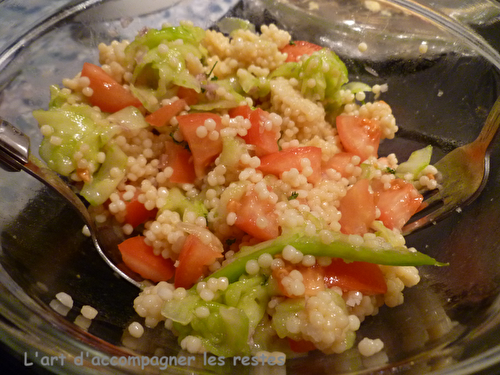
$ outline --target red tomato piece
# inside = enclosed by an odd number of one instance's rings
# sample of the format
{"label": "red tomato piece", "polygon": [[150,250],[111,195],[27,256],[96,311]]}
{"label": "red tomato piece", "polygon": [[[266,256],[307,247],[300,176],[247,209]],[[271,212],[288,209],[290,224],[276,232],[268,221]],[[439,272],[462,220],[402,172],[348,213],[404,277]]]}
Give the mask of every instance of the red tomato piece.
{"label": "red tomato piece", "polygon": [[172,260],[163,258],[161,255],[155,255],[152,247],[145,244],[143,236],[137,236],[128,239],[118,245],[118,248],[122,256],[122,260],[130,269],[143,277],[156,283],[162,281],[167,281],[171,279],[175,272],[175,268]]}
{"label": "red tomato piece", "polygon": [[282,283],[284,277],[288,276],[292,270],[297,270],[301,273],[303,278],[302,283],[304,284],[305,290],[304,295],[309,296],[317,295],[320,291],[325,289],[324,276],[324,269],[321,267],[316,265],[311,267],[304,266],[300,264],[294,265],[286,261],[285,267],[273,270],[272,274],[278,283],[278,286],[282,294],[289,298],[303,297],[292,294],[290,294]]}
{"label": "red tomato piece", "polygon": [[319,182],[321,178],[321,157],[322,153],[320,148],[312,146],[306,146],[302,147],[290,148],[261,157],[261,165],[257,168],[265,174],[272,174],[279,177],[283,172],[288,171],[293,168],[296,168],[301,173],[303,169],[301,160],[305,158],[309,159],[313,172],[310,176],[307,176],[307,181],[313,184]]}
{"label": "red tomato piece", "polygon": [[204,125],[206,120],[213,119],[216,125],[214,130],[220,133],[221,127],[221,119],[218,115],[210,113],[192,113],[185,115],[177,116],[179,126],[185,140],[187,141],[193,157],[193,161],[196,175],[199,178],[204,177],[206,167],[212,163],[222,151],[222,140],[220,136],[215,140],[211,140],[208,135],[202,138],[199,137],[197,133],[197,128]]}
{"label": "red tomato piece", "polygon": [[296,62],[300,60],[301,56],[306,55],[310,55],[314,52],[321,50],[324,47],[305,41],[294,41],[293,44],[289,44],[282,48],[281,51],[283,53],[287,53],[287,57],[286,62]]}
{"label": "red tomato piece", "polygon": [[333,168],[342,175],[342,177],[349,177],[353,174],[346,171],[346,167],[351,163],[352,158],[355,154],[347,152],[341,152],[332,156],[324,165],[324,169]]}
{"label": "red tomato piece", "polygon": [[88,77],[90,81],[89,87],[92,89],[93,93],[89,98],[89,100],[93,106],[97,106],[104,112],[109,112],[113,113],[129,106],[140,108],[142,104],[131,92],[121,85],[108,74],[99,66],[85,62],[83,66],[81,74],[82,77]]}
{"label": "red tomato piece", "polygon": [[353,262],[347,263],[343,260],[339,258],[335,258],[330,265],[324,268],[325,273],[324,280],[327,287],[330,288],[334,286],[340,287],[344,291],[359,291],[366,295],[386,294],[387,290],[387,285],[383,274],[378,265],[365,262]]}
{"label": "red tomato piece", "polygon": [[156,208],[152,210],[148,210],[138,199],[140,192],[136,191],[133,198],[128,201],[123,198],[123,194],[121,194],[122,198],[126,204],[126,208],[125,223],[131,224],[134,228],[141,224],[145,223],[147,221],[156,217],[158,211]]}
{"label": "red tomato piece", "polygon": [[344,149],[348,152],[358,155],[361,159],[362,162],[371,156],[377,157],[378,150],[382,133],[379,125],[377,121],[363,118],[356,116],[341,115],[336,118],[336,124],[339,137]]}
{"label": "red tomato piece", "polygon": [[341,226],[341,232],[347,234],[355,234],[362,235],[368,232],[369,227],[376,218],[376,213],[375,196],[370,190],[370,183],[368,179],[359,179],[352,187],[348,189],[346,194],[340,201],[339,210],[341,213],[341,218],[339,222]]}
{"label": "red tomato piece", "polygon": [[[263,241],[278,237],[279,233],[278,217],[274,211],[275,205],[267,200],[260,200],[256,192],[252,191],[243,196],[239,202],[231,201],[228,204],[228,211],[232,211],[236,213],[237,218],[234,225],[238,228],[256,238]],[[265,223],[261,225],[260,220]]]}
{"label": "red tomato piece", "polygon": [[229,113],[230,117],[235,118],[233,117],[241,116],[251,121],[251,127],[243,138],[247,144],[256,145],[255,152],[258,157],[273,153],[279,151],[278,140],[280,135],[278,131],[272,129],[268,130],[265,127],[266,122],[269,121],[269,113],[259,108],[253,110],[248,106],[241,106],[230,109]]}
{"label": "red tomato piece", "polygon": [[183,110],[184,110],[187,104],[184,99],[179,99],[175,101],[160,108],[154,112],[145,117],[146,122],[153,126],[158,127],[164,126],[169,124],[170,120],[178,114]]}
{"label": "red tomato piece", "polygon": [[178,265],[176,269],[174,280],[174,285],[176,288],[181,287],[188,289],[195,284],[198,280],[204,276],[206,267],[215,262],[217,258],[223,257],[223,254],[213,250],[210,246],[205,244],[194,234],[190,234],[186,239],[179,255],[178,261]]}
{"label": "red tomato piece", "polygon": [[241,105],[243,106],[234,107],[230,109],[229,109],[228,113],[231,118],[234,118],[238,116],[242,116],[244,118],[249,119],[252,112],[252,109],[247,105]]}
{"label": "red tomato piece", "polygon": [[400,230],[411,217],[413,215],[419,210],[423,199],[423,197],[412,184],[401,179],[395,179],[391,181],[391,186],[388,190],[382,189],[376,191],[376,205],[380,211],[380,215],[379,220],[381,220],[387,228]]}
{"label": "red tomato piece", "polygon": [[289,345],[291,350],[296,353],[303,353],[318,349],[315,346],[311,341],[303,340],[295,340],[288,338]]}
{"label": "red tomato piece", "polygon": [[165,150],[167,157],[167,166],[172,168],[173,172],[169,180],[174,183],[195,183],[196,177],[192,155],[190,151],[181,145],[167,140],[165,143]]}
{"label": "red tomato piece", "polygon": [[198,93],[197,91],[191,88],[187,88],[182,86],[180,86],[177,93],[177,96],[181,99],[185,100],[188,105],[194,105],[198,103]]}

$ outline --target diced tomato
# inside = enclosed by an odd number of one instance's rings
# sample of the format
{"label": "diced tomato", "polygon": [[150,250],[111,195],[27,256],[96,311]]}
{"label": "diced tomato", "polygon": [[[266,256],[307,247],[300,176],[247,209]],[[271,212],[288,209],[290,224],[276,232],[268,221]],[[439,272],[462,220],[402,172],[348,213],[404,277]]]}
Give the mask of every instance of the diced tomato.
{"label": "diced tomato", "polygon": [[212,141],[208,135],[202,138],[199,137],[197,133],[197,128],[204,125],[206,120],[212,119],[216,122],[215,131],[220,132],[221,128],[221,119],[218,115],[210,113],[193,113],[185,115],[177,116],[180,129],[184,138],[188,142],[193,158],[193,160],[196,176],[201,179],[205,174],[205,170],[217,157],[222,151],[222,140],[220,136]]}
{"label": "diced tomato", "polygon": [[355,234],[362,235],[368,232],[369,227],[376,218],[376,213],[375,196],[370,190],[370,183],[368,179],[360,179],[351,187],[347,191],[346,195],[340,200],[339,209],[341,213],[341,218],[339,222],[341,226],[341,232],[347,234]]}
{"label": "diced tomato", "polygon": [[193,89],[180,86],[177,93],[177,96],[181,99],[185,100],[188,105],[194,105],[198,103],[198,93]]}
{"label": "diced tomato", "polygon": [[386,294],[387,290],[387,285],[383,274],[379,266],[375,264],[364,262],[353,262],[347,263],[343,260],[339,258],[334,258],[329,266],[324,268],[324,282],[328,288],[335,286],[339,287],[344,291],[359,291],[366,295]]}
{"label": "diced tomato", "polygon": [[279,176],[284,172],[289,170],[295,168],[301,173],[303,169],[301,160],[305,158],[309,159],[313,173],[309,176],[307,176],[307,180],[312,184],[319,182],[321,178],[321,149],[313,146],[307,146],[303,147],[290,148],[261,157],[261,165],[257,168],[265,174],[271,174]]}
{"label": "diced tomato", "polygon": [[303,340],[295,340],[288,338],[289,345],[291,350],[296,353],[303,353],[311,351],[317,349],[315,345],[311,341]]}
{"label": "diced tomato", "polygon": [[161,255],[155,255],[152,247],[145,244],[143,236],[136,236],[128,239],[118,245],[118,248],[122,256],[122,260],[130,269],[143,277],[156,283],[162,281],[167,281],[171,279],[175,272],[175,268],[172,260],[163,258]]}
{"label": "diced tomato", "polygon": [[126,209],[125,222],[129,224],[134,228],[141,224],[145,223],[147,221],[155,218],[157,214],[158,210],[156,208],[152,210],[148,210],[138,199],[141,191],[136,191],[132,199],[128,201],[123,198],[123,192],[121,195],[126,205]]}
{"label": "diced tomato", "polygon": [[181,145],[167,140],[165,143],[165,150],[167,157],[167,166],[172,168],[173,172],[169,180],[174,183],[195,183],[196,177],[191,151]]}
{"label": "diced tomato", "polygon": [[343,146],[346,151],[359,156],[362,162],[371,156],[377,157],[378,150],[382,133],[379,125],[376,120],[371,120],[355,116],[341,115],[336,118],[336,124],[339,137]]}
{"label": "diced tomato", "polygon": [[255,152],[258,157],[273,153],[279,151],[278,141],[279,137],[279,132],[273,129],[267,130],[265,127],[266,122],[269,121],[269,113],[259,108],[253,110],[248,106],[239,106],[229,110],[229,115],[233,118],[239,116],[249,119],[251,123],[251,127],[243,138],[247,144],[256,145]]}
{"label": "diced tomato", "polygon": [[346,171],[346,167],[350,164],[353,156],[356,156],[352,153],[346,152],[341,152],[334,155],[326,162],[324,164],[323,168],[326,169],[333,168],[343,176],[341,177],[348,177],[353,174]]}
{"label": "diced tomato", "polygon": [[238,116],[242,116],[244,118],[249,119],[252,112],[252,109],[247,105],[241,105],[243,106],[234,107],[230,109],[229,109],[228,113],[231,118],[234,118]]}
{"label": "diced tomato", "polygon": [[278,217],[274,211],[275,205],[268,200],[260,200],[256,192],[252,191],[244,195],[240,201],[230,201],[228,204],[228,211],[232,211],[236,213],[237,220],[236,218],[235,226],[245,232],[262,241],[277,238],[280,232],[278,222]]}
{"label": "diced tomato", "polygon": [[380,189],[376,191],[376,205],[380,211],[379,221],[380,219],[388,229],[401,229],[405,224],[420,208],[423,198],[423,197],[412,184],[401,179],[395,179],[391,181],[391,186],[388,190]]}
{"label": "diced tomato", "polygon": [[195,284],[204,275],[206,267],[214,263],[219,258],[223,257],[223,254],[213,250],[210,246],[205,244],[194,234],[190,234],[186,239],[179,255],[178,261],[178,265],[175,272],[174,285],[176,288],[181,287],[188,289]]}
{"label": "diced tomato", "polygon": [[146,122],[153,126],[158,127],[168,125],[171,119],[178,114],[183,110],[184,110],[187,104],[184,99],[179,99],[171,103],[163,106],[154,112],[145,117]]}
{"label": "diced tomato", "polygon": [[317,265],[310,267],[304,266],[300,264],[294,265],[286,261],[285,267],[273,270],[272,274],[278,283],[278,286],[282,294],[289,298],[293,298],[302,297],[289,293],[282,283],[284,277],[288,276],[292,270],[298,270],[303,275],[302,283],[304,284],[305,290],[304,295],[309,296],[313,296],[325,289],[324,276],[324,269]]}
{"label": "diced tomato", "polygon": [[306,55],[310,55],[314,52],[321,50],[324,47],[305,41],[294,41],[293,44],[289,44],[284,47],[280,50],[283,53],[287,53],[287,57],[286,62],[296,62],[300,60],[301,56]]}
{"label": "diced tomato", "polygon": [[133,94],[115,80],[100,67],[96,65],[85,62],[83,66],[81,74],[82,77],[88,77],[90,81],[89,87],[92,89],[93,93],[89,98],[89,100],[93,106],[97,106],[104,112],[109,112],[113,113],[129,106],[140,108],[142,104]]}

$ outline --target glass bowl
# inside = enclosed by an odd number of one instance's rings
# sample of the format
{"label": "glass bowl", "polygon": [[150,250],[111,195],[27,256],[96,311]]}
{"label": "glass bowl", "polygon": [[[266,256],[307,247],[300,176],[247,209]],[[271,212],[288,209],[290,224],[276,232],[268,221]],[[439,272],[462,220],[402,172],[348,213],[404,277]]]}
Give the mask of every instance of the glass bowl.
{"label": "glass bowl", "polygon": [[[421,269],[422,283],[406,291],[404,304],[395,308],[382,308],[378,315],[365,320],[360,333],[364,336],[383,338],[385,350],[372,357],[362,358],[355,349],[339,355],[310,354],[287,360],[286,365],[272,367],[236,365],[229,359],[222,363],[210,364],[201,356],[187,364],[181,361],[190,355],[181,351],[173,336],[161,329],[150,330],[139,340],[127,335],[126,326],[137,318],[132,306],[139,290],[113,274],[94,249],[90,240],[81,233],[82,224],[75,212],[49,190],[24,173],[0,172],[0,340],[26,365],[34,364],[52,373],[107,374],[207,373],[214,374],[245,373],[254,374],[275,373],[452,374],[493,373],[500,361],[500,233],[496,227],[500,221],[500,148],[495,143],[491,149],[491,173],[485,189],[476,201],[433,226],[407,237],[406,243],[450,265],[443,268],[425,267]],[[85,61],[97,62],[97,44],[123,38],[132,39],[143,26],[158,27],[165,22],[176,24],[181,20],[189,20],[206,29],[226,15],[245,18],[257,25],[273,23],[289,31],[294,39],[303,39],[332,48],[346,63],[351,79],[373,84],[388,84],[389,89],[382,98],[391,104],[400,129],[397,138],[381,144],[381,153],[395,152],[402,161],[414,150],[429,144],[435,146],[434,161],[455,147],[474,140],[500,90],[500,55],[478,34],[494,24],[500,12],[493,2],[470,1],[456,8],[442,1],[432,8],[412,1],[283,1],[261,0],[188,1],[178,0],[106,1],[88,0],[77,2],[56,1],[41,11],[36,0],[22,8],[8,1],[0,4],[0,17],[5,37],[0,45],[0,115],[18,126],[32,139],[32,151],[36,154],[41,137],[31,111],[48,106],[50,84],[60,84],[64,77],[73,77]],[[90,325],[79,313],[83,304],[95,307],[99,313]],[[54,298],[59,291],[71,295],[74,301],[73,309],[66,309]],[[358,47],[362,41],[368,48],[364,53]]]}

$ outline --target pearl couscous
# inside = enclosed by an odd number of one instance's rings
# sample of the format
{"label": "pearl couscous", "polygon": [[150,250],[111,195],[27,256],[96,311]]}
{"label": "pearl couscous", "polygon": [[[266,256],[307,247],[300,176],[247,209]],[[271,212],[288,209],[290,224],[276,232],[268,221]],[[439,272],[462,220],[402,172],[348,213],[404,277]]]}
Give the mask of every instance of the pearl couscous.
{"label": "pearl couscous", "polygon": [[[34,111],[44,138],[39,153],[52,169],[69,178],[87,200],[97,223],[113,223],[124,238],[118,246],[125,266],[149,281],[133,302],[140,320],[127,327],[131,335],[139,338],[145,330],[161,324],[178,335],[180,347],[192,353],[210,352],[224,357],[260,353],[289,353],[319,350],[325,353],[340,353],[356,345],[363,356],[371,356],[384,348],[379,338],[365,338],[357,344],[356,331],[368,316],[376,315],[382,304],[391,307],[403,304],[403,289],[416,285],[420,279],[416,266],[440,264],[422,253],[407,248],[400,230],[423,201],[418,189],[437,189],[437,170],[430,163],[430,147],[414,152],[409,160],[400,163],[395,155],[378,156],[379,141],[393,138],[398,130],[390,105],[378,98],[389,88],[383,82],[372,87],[360,82],[348,82],[347,68],[333,51],[304,41],[293,41],[289,33],[272,25],[262,26],[259,33],[245,26],[226,35],[214,30],[203,30],[188,22],[144,31],[133,41],[116,41],[99,45],[100,66],[87,63],[74,78],[63,80],[63,87],[51,86],[50,109]],[[84,315],[93,318],[97,312],[87,307]],[[367,45],[360,43],[359,50],[369,52]]]}

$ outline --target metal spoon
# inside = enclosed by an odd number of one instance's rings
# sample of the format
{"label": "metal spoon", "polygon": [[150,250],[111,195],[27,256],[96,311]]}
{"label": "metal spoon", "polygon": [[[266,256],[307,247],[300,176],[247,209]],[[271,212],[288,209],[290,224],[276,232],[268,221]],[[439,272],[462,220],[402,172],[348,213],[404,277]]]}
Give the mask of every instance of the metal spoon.
{"label": "metal spoon", "polygon": [[145,285],[143,280],[130,270],[122,263],[119,267],[112,259],[113,257],[107,247],[102,244],[103,238],[90,214],[83,202],[69,186],[60,178],[58,174],[44,166],[45,165],[30,154],[30,141],[28,137],[18,129],[4,119],[0,118],[0,167],[5,170],[11,172],[25,171],[26,172],[51,188],[66,200],[79,214],[85,223],[89,230],[91,238],[97,251],[104,260],[117,274],[137,287],[141,288]]}

